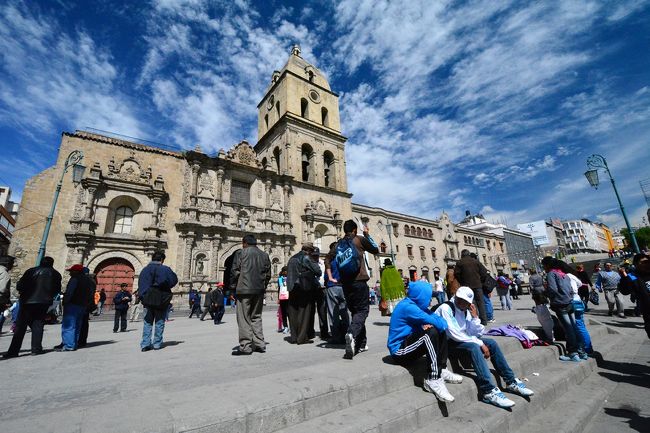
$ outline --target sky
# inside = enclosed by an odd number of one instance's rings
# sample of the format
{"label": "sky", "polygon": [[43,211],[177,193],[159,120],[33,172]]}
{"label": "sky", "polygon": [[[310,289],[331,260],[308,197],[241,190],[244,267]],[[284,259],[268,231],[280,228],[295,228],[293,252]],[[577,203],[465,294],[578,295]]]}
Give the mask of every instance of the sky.
{"label": "sky", "polygon": [[285,64],[293,44],[301,45],[302,57],[322,70],[340,99],[342,132],[347,138],[348,187],[354,202],[433,219],[445,211],[457,222],[467,210],[510,225],[548,218],[589,218],[617,228],[624,224],[611,186],[603,172],[599,189],[591,188],[583,175],[589,154],[602,154],[607,160],[633,225],[642,225],[647,206],[638,181],[650,178],[650,0],[540,2],[536,1],[276,1],[212,0],[95,1],[45,0],[26,2],[7,0],[0,7],[0,183],[8,184],[18,200],[26,179],[54,164],[62,132],[92,128],[188,150],[199,144],[210,155],[244,140],[257,143],[257,106],[274,72]]}

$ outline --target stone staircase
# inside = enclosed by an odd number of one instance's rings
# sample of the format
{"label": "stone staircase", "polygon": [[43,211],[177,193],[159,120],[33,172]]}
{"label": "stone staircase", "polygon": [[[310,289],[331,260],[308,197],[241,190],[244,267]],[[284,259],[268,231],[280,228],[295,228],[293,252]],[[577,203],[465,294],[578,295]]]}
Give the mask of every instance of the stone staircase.
{"label": "stone staircase", "polygon": [[[515,338],[495,337],[517,377],[528,379],[527,385],[536,392],[529,401],[519,396],[507,394],[517,405],[509,411],[480,402],[472,370],[464,371],[465,379],[461,385],[447,385],[457,401],[449,404],[440,403],[432,394],[424,392],[421,386],[426,366],[424,360],[408,370],[392,364],[389,356],[375,357],[359,354],[354,360],[320,363],[292,370],[290,375],[279,372],[237,382],[232,390],[220,389],[222,395],[240,396],[245,388],[252,391],[244,398],[236,397],[220,404],[219,414],[212,413],[206,418],[200,416],[175,425],[174,432],[280,432],[287,433],[324,432],[423,433],[434,428],[438,431],[481,432],[543,431],[579,431],[566,423],[578,425],[592,414],[606,395],[606,391],[586,381],[596,366],[596,359],[575,363],[558,361],[559,350],[558,346],[536,347],[525,350]],[[590,318],[589,327],[597,352],[608,353],[621,343],[618,332]],[[567,411],[573,401],[575,406],[571,417],[548,415]],[[543,423],[535,418],[544,412]]]}

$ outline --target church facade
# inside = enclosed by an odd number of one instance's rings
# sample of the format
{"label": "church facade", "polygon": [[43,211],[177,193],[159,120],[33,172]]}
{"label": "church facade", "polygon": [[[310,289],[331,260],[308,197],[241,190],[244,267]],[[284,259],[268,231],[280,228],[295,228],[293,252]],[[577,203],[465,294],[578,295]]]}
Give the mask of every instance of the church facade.
{"label": "church facade", "polygon": [[110,297],[124,281],[134,291],[140,270],[149,262],[151,253],[158,249],[166,250],[167,262],[179,275],[178,296],[221,279],[226,258],[241,246],[241,238],[248,233],[254,234],[260,247],[270,255],[274,276],[304,242],[310,241],[321,247],[322,253],[341,235],[343,222],[353,217],[367,224],[380,246],[380,255],[368,261],[374,279],[378,279],[383,259],[393,256],[405,276],[431,275],[436,267],[442,269],[459,257],[460,250],[469,246],[493,272],[502,266],[503,238],[456,227],[444,213],[440,219],[424,219],[352,203],[347,188],[345,160],[345,137],[341,134],[338,98],[321,72],[302,58],[298,47],[294,47],[285,67],[275,73],[258,107],[258,142],[253,146],[244,141],[230,149],[211,156],[198,149],[185,152],[176,152],[84,131],[63,132],[56,165],[31,178],[25,185],[20,213],[10,251],[17,259],[13,273],[17,275],[34,265],[44,224],[55,188],[69,154],[75,150],[83,152],[86,169],[80,182],[64,180],[45,253],[55,258],[55,267],[60,271],[75,263],[82,263],[98,276],[98,287],[106,289]]}

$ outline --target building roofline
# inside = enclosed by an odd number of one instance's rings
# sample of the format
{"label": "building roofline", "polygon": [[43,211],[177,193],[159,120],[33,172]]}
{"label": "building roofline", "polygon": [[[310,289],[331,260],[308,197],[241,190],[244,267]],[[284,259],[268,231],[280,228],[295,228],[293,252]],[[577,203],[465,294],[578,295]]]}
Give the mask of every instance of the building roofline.
{"label": "building roofline", "polygon": [[181,159],[184,158],[184,153],[171,151],[159,148],[125,140],[111,137],[90,132],[82,130],[77,130],[71,133],[66,131],[62,132],[62,136],[67,136],[67,137],[84,139],[131,149],[147,152],[156,153]]}

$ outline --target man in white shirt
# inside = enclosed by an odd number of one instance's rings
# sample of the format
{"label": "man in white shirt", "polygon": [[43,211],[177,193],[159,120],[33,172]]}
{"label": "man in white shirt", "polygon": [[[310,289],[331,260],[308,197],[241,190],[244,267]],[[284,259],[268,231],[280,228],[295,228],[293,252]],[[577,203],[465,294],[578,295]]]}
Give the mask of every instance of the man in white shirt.
{"label": "man in white shirt", "polygon": [[490,357],[497,372],[505,381],[507,390],[525,397],[531,396],[535,393],[526,387],[524,383],[515,377],[514,373],[507,363],[504,356],[495,340],[487,338],[481,338],[485,327],[481,324],[475,305],[473,304],[474,292],[469,287],[463,286],[458,289],[454,297],[448,302],[441,305],[435,312],[447,322],[447,331],[449,352],[453,357],[463,351],[470,354],[473,366],[477,376],[478,385],[483,401],[504,408],[513,407],[516,403],[507,398],[497,386],[491,375],[487,361]]}

